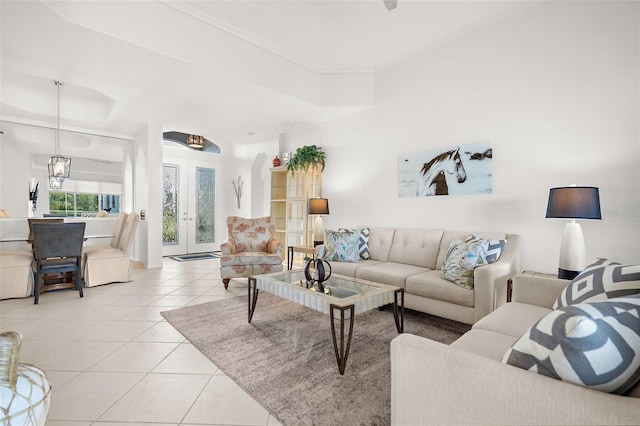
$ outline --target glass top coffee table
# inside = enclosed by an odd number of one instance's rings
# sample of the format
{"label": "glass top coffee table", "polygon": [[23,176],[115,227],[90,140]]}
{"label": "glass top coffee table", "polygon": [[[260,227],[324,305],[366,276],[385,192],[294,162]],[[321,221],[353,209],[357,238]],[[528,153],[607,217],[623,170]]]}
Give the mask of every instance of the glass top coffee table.
{"label": "glass top coffee table", "polygon": [[[333,275],[327,280],[322,283],[324,287],[324,292],[317,291],[317,287],[309,285],[302,270],[273,273],[249,278],[248,295],[248,322],[251,322],[260,290],[264,290],[277,296],[321,312],[330,316],[333,344],[339,371],[343,376],[349,352],[352,338],[355,315],[388,304],[392,304],[396,328],[399,334],[404,331],[404,289],[393,286],[337,275]],[[336,322],[339,322],[339,343],[336,334]],[[345,325],[348,321],[348,333],[345,333]]]}

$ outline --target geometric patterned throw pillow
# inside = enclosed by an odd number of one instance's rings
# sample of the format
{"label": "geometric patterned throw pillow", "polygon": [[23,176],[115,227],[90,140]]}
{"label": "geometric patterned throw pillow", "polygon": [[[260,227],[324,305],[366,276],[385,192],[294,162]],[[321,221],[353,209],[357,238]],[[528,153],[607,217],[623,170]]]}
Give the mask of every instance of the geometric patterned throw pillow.
{"label": "geometric patterned throw pillow", "polygon": [[594,302],[578,304],[560,308],[551,312],[534,324],[507,352],[503,357],[502,362],[553,378],[605,392],[622,394],[640,381],[640,294]]}
{"label": "geometric patterned throw pillow", "polygon": [[441,277],[467,289],[474,289],[474,271],[477,266],[486,264],[485,256],[489,244],[489,240],[478,239],[470,234],[464,242],[460,240],[456,239],[451,242],[444,261],[441,272]]}
{"label": "geometric patterned throw pillow", "polygon": [[326,230],[325,234],[326,240],[326,244],[325,242],[327,252],[325,256],[325,260],[339,262],[358,262],[360,256],[358,246],[360,235],[360,231],[338,231]]}
{"label": "geometric patterned throw pillow", "polygon": [[370,228],[359,228],[351,230],[342,228],[339,228],[338,232],[351,231],[360,232],[359,243],[359,254],[361,259],[366,260],[370,259],[370,255],[368,247],[368,242],[370,234]]}
{"label": "geometric patterned throw pillow", "polygon": [[554,309],[561,307],[584,302],[602,300],[640,293],[640,265],[625,265],[600,258],[595,262],[588,266],[577,276],[572,281],[564,290],[553,306]]}
{"label": "geometric patterned throw pillow", "polygon": [[497,261],[503,251],[507,241],[505,240],[489,240],[489,245],[486,254],[486,260],[488,264],[493,263]]}
{"label": "geometric patterned throw pillow", "polygon": [[475,240],[482,241],[486,241],[488,245],[486,252],[480,255],[479,261],[479,265],[490,264],[495,262],[498,260],[506,245],[507,240],[493,239],[480,239],[474,235],[469,235],[466,237],[466,241]]}

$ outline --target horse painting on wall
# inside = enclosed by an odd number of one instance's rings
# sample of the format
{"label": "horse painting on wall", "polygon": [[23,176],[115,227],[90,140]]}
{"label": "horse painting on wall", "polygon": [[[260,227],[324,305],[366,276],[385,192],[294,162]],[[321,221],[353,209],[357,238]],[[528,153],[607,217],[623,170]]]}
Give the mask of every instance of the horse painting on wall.
{"label": "horse painting on wall", "polygon": [[398,162],[399,180],[399,197],[408,197],[440,195],[473,194],[487,194],[492,192],[493,160],[493,154],[491,144],[487,142],[452,147],[448,149],[401,155]]}

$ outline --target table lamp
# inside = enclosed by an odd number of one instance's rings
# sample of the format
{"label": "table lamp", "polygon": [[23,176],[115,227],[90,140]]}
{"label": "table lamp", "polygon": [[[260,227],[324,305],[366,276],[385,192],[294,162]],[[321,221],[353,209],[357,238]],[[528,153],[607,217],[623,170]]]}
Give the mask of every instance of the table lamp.
{"label": "table lamp", "polygon": [[580,224],[575,219],[601,219],[601,211],[599,197],[599,189],[595,187],[579,187],[574,185],[567,187],[550,188],[546,218],[559,218],[572,219],[565,226],[561,241],[558,274],[558,278],[571,280],[580,273],[586,265],[586,255],[584,238]]}
{"label": "table lamp", "polygon": [[314,247],[318,245],[323,244],[324,240],[324,230],[321,215],[325,215],[329,214],[329,210],[328,201],[326,198],[309,198],[309,204],[308,215],[317,215],[314,222],[313,243]]}

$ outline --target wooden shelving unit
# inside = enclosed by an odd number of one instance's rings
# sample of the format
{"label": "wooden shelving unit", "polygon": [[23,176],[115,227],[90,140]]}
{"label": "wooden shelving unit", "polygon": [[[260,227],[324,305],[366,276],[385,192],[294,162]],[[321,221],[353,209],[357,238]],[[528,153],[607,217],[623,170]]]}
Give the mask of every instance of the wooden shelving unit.
{"label": "wooden shelving unit", "polygon": [[286,256],[286,250],[287,246],[307,245],[312,243],[313,219],[307,215],[309,198],[321,197],[321,172],[315,169],[310,169],[306,172],[289,173],[285,166],[271,168],[271,215],[276,225],[276,236],[284,244],[283,257]]}

